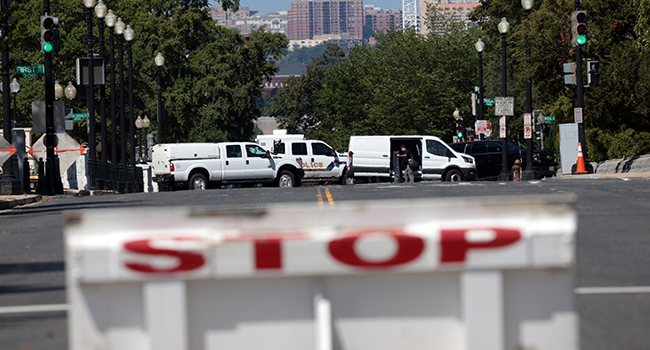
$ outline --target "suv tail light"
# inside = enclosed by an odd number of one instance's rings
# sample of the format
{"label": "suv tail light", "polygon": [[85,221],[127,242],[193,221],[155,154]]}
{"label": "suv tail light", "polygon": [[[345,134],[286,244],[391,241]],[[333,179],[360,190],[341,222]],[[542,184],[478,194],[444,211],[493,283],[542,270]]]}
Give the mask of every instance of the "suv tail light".
{"label": "suv tail light", "polygon": [[173,163],[170,163],[170,171],[175,171],[175,167]]}
{"label": "suv tail light", "polygon": [[351,151],[349,151],[349,157],[348,155],[349,162],[348,167],[352,167],[353,161],[353,152]]}

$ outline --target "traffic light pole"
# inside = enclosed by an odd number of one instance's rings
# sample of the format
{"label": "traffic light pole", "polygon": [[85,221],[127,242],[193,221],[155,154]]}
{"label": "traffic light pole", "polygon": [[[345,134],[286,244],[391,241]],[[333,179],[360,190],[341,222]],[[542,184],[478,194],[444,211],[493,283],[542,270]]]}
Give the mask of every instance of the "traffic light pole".
{"label": "traffic light pole", "polygon": [[[575,51],[575,67],[576,89],[577,96],[576,97],[576,107],[582,109],[583,120],[578,123],[578,139],[582,147],[582,151],[585,164],[587,163],[587,149],[585,140],[584,119],[584,89],[582,69],[583,64],[582,59],[581,46],[576,44]],[[576,11],[580,10],[580,0],[575,0],[575,9]]]}

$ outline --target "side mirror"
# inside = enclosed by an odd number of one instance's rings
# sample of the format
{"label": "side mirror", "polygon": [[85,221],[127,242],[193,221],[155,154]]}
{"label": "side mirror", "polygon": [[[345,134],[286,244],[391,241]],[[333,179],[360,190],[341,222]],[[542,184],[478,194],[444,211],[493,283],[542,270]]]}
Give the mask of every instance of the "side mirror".
{"label": "side mirror", "polygon": [[332,150],[331,155],[334,157],[336,157],[336,151]]}
{"label": "side mirror", "polygon": [[269,151],[267,151],[266,154],[266,158],[270,159],[271,157],[271,155]]}

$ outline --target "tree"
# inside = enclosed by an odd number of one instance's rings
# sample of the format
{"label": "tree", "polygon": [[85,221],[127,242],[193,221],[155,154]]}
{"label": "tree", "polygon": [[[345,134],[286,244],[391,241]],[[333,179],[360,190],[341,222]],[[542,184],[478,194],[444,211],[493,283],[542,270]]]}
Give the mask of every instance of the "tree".
{"label": "tree", "polygon": [[315,114],[321,107],[317,98],[316,94],[323,88],[325,72],[331,69],[343,59],[345,55],[342,49],[336,44],[329,43],[327,48],[323,53],[321,58],[314,59],[312,63],[307,68],[307,73],[298,77],[292,77],[287,80],[285,87],[279,90],[276,96],[273,108],[269,111],[270,115],[276,117],[280,127],[285,128],[291,133],[305,133],[310,136],[314,129],[318,127],[319,121],[315,118]]}
{"label": "tree", "polygon": [[[261,94],[261,78],[278,72],[274,62],[278,60],[287,44],[285,36],[259,30],[244,38],[235,31],[216,26],[208,14],[208,0],[165,1],[161,0],[148,1],[138,0],[126,2],[106,0],[106,5],[136,32],[133,44],[134,102],[135,116],[148,114],[152,122],[152,130],[156,130],[157,96],[157,70],[153,59],[159,51],[166,58],[163,70],[163,97],[167,119],[165,123],[165,142],[236,140],[247,140],[253,136],[253,120],[260,114],[253,101]],[[87,56],[86,10],[80,2],[69,0],[50,0],[50,12],[60,18],[61,49],[53,55],[53,76],[64,86],[75,77],[75,58]],[[10,52],[10,71],[16,65],[43,64],[43,55],[40,51],[39,18],[43,11],[42,1],[30,0],[10,2],[14,20],[6,39]],[[35,79],[21,79],[21,91],[18,95],[19,107],[18,119],[22,125],[31,125],[31,101],[44,99],[44,84],[43,75]],[[84,87],[77,85],[77,98],[72,102],[75,111],[84,111],[87,104]],[[98,53],[98,25],[93,11],[93,52]],[[75,136],[82,141],[86,140],[85,125],[76,125]],[[238,0],[223,0],[221,5],[235,9],[240,5]],[[95,115],[99,132],[99,104],[95,102]],[[127,61],[124,54],[125,80],[128,76]],[[105,31],[106,52],[108,56],[108,30]],[[126,110],[128,115],[128,95],[125,95]],[[107,87],[110,87],[110,75],[107,73]],[[99,101],[98,88],[94,100]],[[110,70],[108,58],[104,64]],[[119,88],[126,94],[126,88]]]}

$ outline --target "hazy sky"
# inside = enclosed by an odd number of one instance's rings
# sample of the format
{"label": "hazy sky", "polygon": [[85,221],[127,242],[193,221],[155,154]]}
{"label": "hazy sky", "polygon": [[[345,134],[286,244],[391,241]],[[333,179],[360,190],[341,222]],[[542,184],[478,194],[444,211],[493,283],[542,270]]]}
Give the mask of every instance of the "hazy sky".
{"label": "hazy sky", "polygon": [[[291,5],[292,0],[240,0],[240,7],[248,7],[252,10],[258,10],[261,14],[265,14],[269,12],[280,11],[285,11],[292,6]],[[364,5],[373,5],[385,9],[401,9],[402,4],[402,0],[364,0]],[[213,6],[219,6],[218,1],[211,1]]]}

